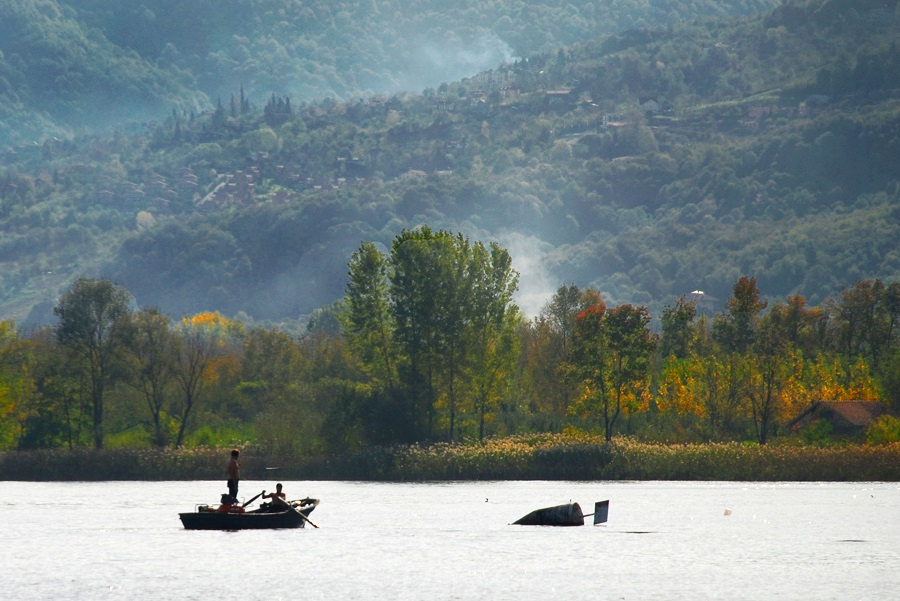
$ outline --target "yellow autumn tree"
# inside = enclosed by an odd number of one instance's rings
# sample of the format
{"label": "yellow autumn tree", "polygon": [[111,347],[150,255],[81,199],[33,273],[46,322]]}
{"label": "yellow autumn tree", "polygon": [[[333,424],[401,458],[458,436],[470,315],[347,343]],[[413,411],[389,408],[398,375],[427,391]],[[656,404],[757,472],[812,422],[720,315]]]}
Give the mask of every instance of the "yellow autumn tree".
{"label": "yellow autumn tree", "polygon": [[810,402],[817,400],[879,400],[880,396],[878,386],[871,373],[867,361],[861,356],[857,356],[852,363],[837,356],[819,354],[811,364],[808,377],[809,385],[811,391]]}
{"label": "yellow autumn tree", "polygon": [[672,354],[667,360],[662,372],[656,400],[656,405],[661,412],[672,412],[680,416],[685,415],[695,415],[699,417],[703,412],[697,398],[697,382],[693,368],[695,358],[679,359]]}
{"label": "yellow autumn tree", "polygon": [[839,356],[819,353],[815,358],[807,359],[796,352],[791,358],[789,365],[790,372],[782,391],[784,402],[784,413],[781,417],[783,423],[795,418],[817,401],[841,401],[864,400],[873,401],[882,399],[876,379],[872,376],[867,360],[861,356],[856,358],[854,362],[849,364]]}
{"label": "yellow autumn tree", "polygon": [[782,389],[782,394],[785,400],[785,409],[783,419],[789,421],[810,406],[815,399],[815,383],[811,378],[811,362],[800,353],[792,350],[786,368],[785,380]]}

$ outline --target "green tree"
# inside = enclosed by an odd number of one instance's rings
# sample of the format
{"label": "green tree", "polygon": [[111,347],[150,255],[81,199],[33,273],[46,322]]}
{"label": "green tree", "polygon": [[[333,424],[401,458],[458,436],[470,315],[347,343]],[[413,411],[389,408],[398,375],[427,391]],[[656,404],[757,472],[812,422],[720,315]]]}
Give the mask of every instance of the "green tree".
{"label": "green tree", "polygon": [[821,307],[809,307],[805,298],[798,295],[791,295],[783,301],[774,304],[770,310],[762,319],[764,327],[774,329],[788,344],[800,351],[807,357],[814,357],[816,354],[827,350],[827,333],[828,315]]}
{"label": "green tree", "polygon": [[697,314],[696,304],[682,296],[676,302],[675,307],[667,306],[663,311],[661,317],[662,335],[660,341],[660,352],[665,359],[671,356],[681,359],[686,358],[690,352],[690,344],[693,337],[692,327]]}
{"label": "green tree", "polygon": [[[247,332],[243,345],[243,354],[240,368],[241,380],[237,386],[240,414],[243,420],[252,421],[258,443],[269,452],[295,457],[318,447],[317,432],[319,427],[318,408],[313,401],[312,369],[297,340],[285,333],[274,329],[256,328]],[[312,340],[325,339],[339,341],[339,337],[317,332],[305,337],[309,347]],[[337,378],[341,370],[331,367],[332,377]]]}
{"label": "green tree", "polygon": [[433,435],[441,376],[447,381],[455,379],[457,366],[445,363],[446,343],[458,321],[458,307],[450,307],[455,298],[452,278],[454,237],[446,231],[434,232],[426,226],[415,231],[405,231],[396,237],[392,246],[390,279],[391,283],[391,308],[395,326],[395,340],[402,352],[405,392],[408,396],[410,418],[417,426],[417,430],[429,437]]}
{"label": "green tree", "polygon": [[727,312],[716,316],[713,323],[713,337],[726,351],[742,353],[749,350],[754,341],[757,326],[761,312],[767,305],[766,301],[762,300],[755,277],[742,276],[734,285],[732,295],[727,302]]}
{"label": "green tree", "polygon": [[106,280],[96,280],[80,278],[63,294],[54,310],[59,319],[56,329],[57,339],[80,361],[90,383],[90,393],[95,448],[102,448],[104,436],[104,403],[107,386],[113,383],[118,377],[116,366],[123,341],[121,332],[125,318],[129,312],[130,292]]}
{"label": "green tree", "polygon": [[571,375],[566,368],[571,356],[575,334],[575,324],[576,318],[580,311],[597,302],[602,302],[599,293],[592,289],[582,291],[576,284],[564,285],[558,288],[556,292],[541,315],[547,318],[553,335],[552,348],[558,366],[556,371],[561,379],[558,390],[561,394],[558,401],[566,408],[573,392]]}
{"label": "green tree", "polygon": [[348,282],[340,318],[342,329],[351,347],[360,359],[371,377],[389,391],[395,391],[397,353],[393,338],[394,323],[390,308],[390,295],[388,272],[388,260],[372,242],[365,242],[352,256],[349,263]]}
{"label": "green tree", "polygon": [[509,253],[495,244],[471,243],[466,237],[424,227],[403,232],[394,239],[389,258],[382,255],[372,243],[364,243],[351,258],[348,283],[341,313],[342,329],[350,345],[358,355],[373,384],[372,400],[386,410],[394,404],[384,402],[384,395],[405,401],[395,421],[412,425],[408,433],[413,441],[440,435],[452,441],[459,435],[461,422],[471,411],[483,436],[486,421],[511,377],[513,351],[512,330],[515,326],[511,316],[518,313],[511,299],[517,287],[518,275],[512,268]]}
{"label": "green tree", "polygon": [[52,448],[64,445],[70,449],[83,442],[82,437],[91,431],[91,417],[89,384],[79,362],[72,361],[70,351],[59,344],[53,331],[49,328],[42,328],[32,332],[28,340],[30,350],[29,370],[35,384],[31,394],[23,396],[26,417],[17,447],[21,449]]}
{"label": "green tree", "polygon": [[[554,357],[553,334],[548,320],[540,315],[531,321],[521,326],[517,335],[521,349],[517,378],[520,394],[527,403],[529,408],[542,422],[542,427],[550,431],[558,431],[562,425],[558,421],[564,416],[567,409],[569,396],[556,390],[561,377],[559,373],[561,365]],[[558,402],[558,398],[564,398],[565,402]]]}
{"label": "green tree", "polygon": [[897,344],[900,319],[900,281],[886,286],[880,279],[859,280],[854,286],[844,289],[837,301],[832,302],[830,309],[834,322],[840,347],[839,351],[849,358],[863,353],[868,356],[877,370],[884,356],[890,352]]}
{"label": "green tree", "polygon": [[128,344],[124,347],[128,358],[127,364],[132,376],[125,381],[142,395],[150,414],[154,445],[164,448],[168,442],[167,411],[167,390],[174,377],[173,367],[175,344],[175,338],[171,328],[171,319],[154,308],[140,309],[131,319],[128,330]]}
{"label": "green tree", "polygon": [[518,275],[512,267],[511,257],[507,251],[495,243],[485,246],[480,242],[472,246],[472,266],[469,274],[472,281],[470,314],[467,318],[471,350],[468,359],[468,371],[472,392],[472,401],[477,419],[479,441],[484,438],[486,421],[492,412],[496,411],[509,385],[517,354],[515,334],[519,320],[518,310],[513,301],[518,282]]}
{"label": "green tree", "polygon": [[437,316],[439,364],[442,368],[439,372],[444,388],[443,395],[447,409],[447,439],[453,441],[456,437],[460,407],[465,391],[464,373],[469,365],[471,349],[475,341],[471,330],[475,311],[474,289],[478,275],[472,257],[472,245],[459,233],[446,248],[445,254],[437,256],[439,262],[437,286],[440,292],[440,302],[442,309]]}
{"label": "green tree", "polygon": [[293,398],[304,376],[304,367],[302,354],[296,340],[286,333],[275,329],[255,328],[247,332],[244,339],[241,366],[241,384],[246,390],[246,395],[255,398],[251,412],[256,412],[271,404],[279,404]]}

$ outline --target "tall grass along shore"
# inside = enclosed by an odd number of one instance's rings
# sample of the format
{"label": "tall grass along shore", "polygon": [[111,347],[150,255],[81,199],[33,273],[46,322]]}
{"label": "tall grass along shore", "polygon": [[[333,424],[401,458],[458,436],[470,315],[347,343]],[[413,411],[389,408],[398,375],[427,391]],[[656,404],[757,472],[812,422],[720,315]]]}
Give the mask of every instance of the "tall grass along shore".
{"label": "tall grass along shore", "polygon": [[[695,480],[745,481],[900,481],[900,443],[877,445],[850,444],[826,447],[729,443],[683,444],[644,443],[621,437],[606,444],[600,436],[541,435],[498,438],[479,444],[445,444],[380,448],[342,456],[293,458],[273,456],[248,446],[241,455],[243,479],[264,479],[276,474],[279,479],[402,481],[491,480]],[[229,450],[213,448],[181,449],[116,449],[102,450],[80,449],[7,452],[0,454],[0,480],[41,481],[164,480],[222,479]]]}

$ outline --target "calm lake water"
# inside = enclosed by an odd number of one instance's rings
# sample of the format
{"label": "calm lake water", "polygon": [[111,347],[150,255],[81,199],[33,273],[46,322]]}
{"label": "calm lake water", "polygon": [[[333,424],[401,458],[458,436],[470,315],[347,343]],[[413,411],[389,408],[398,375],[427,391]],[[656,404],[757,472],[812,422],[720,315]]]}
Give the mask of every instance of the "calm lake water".
{"label": "calm lake water", "polygon": [[[4,599],[162,599],[245,600],[388,599],[415,600],[523,599],[798,600],[892,600],[900,598],[900,483],[881,483],[511,482],[416,484],[285,481],[288,498],[315,496],[323,502],[310,516],[320,529],[225,532],[184,531],[177,514],[201,503],[216,502],[225,482],[28,483],[0,481],[0,547],[3,558],[0,585]],[[611,500],[607,525],[566,528],[511,526],[511,522],[534,509],[575,501],[588,513],[596,500]],[[275,482],[242,481],[241,496],[247,499]]]}

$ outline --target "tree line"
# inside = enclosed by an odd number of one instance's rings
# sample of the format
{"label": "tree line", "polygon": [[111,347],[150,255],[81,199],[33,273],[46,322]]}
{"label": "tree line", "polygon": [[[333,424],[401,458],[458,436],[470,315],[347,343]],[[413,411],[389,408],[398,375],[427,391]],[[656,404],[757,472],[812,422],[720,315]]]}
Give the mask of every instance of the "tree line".
{"label": "tree line", "polygon": [[[307,334],[294,337],[276,329],[253,328],[215,312],[203,312],[176,320],[154,308],[137,308],[129,290],[108,280],[80,278],[55,304],[56,324],[23,333],[11,321],[0,322],[0,449],[95,446],[180,446],[255,444],[274,454],[302,455],[353,451],[379,445],[481,440],[491,436],[540,432],[583,431],[668,442],[750,440],[762,443],[789,433],[786,426],[816,400],[880,400],[895,408],[900,396],[900,283],[869,279],[842,290],[819,307],[795,295],[768,306],[752,276],[739,277],[722,311],[711,314],[689,297],[679,298],[654,321],[647,308],[630,304],[608,305],[599,290],[562,284],[536,318],[526,318],[513,301],[519,279],[507,250],[494,243],[471,242],[466,236],[425,226],[399,234],[388,249],[366,242],[352,255],[344,299],[313,316]],[[822,426],[805,435],[829,438]]]}

